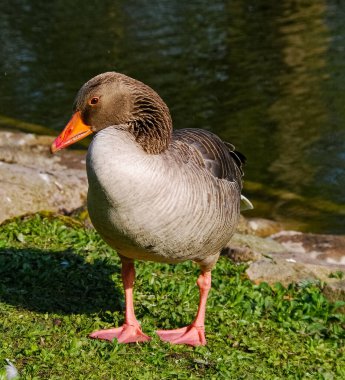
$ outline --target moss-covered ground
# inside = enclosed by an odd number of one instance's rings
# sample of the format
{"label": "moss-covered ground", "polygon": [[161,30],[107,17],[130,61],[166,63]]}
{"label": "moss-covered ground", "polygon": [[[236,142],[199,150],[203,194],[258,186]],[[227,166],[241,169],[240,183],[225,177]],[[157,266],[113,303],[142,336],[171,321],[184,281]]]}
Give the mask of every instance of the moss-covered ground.
{"label": "moss-covered ground", "polygon": [[189,323],[195,315],[198,299],[198,290],[195,284],[198,274],[198,267],[189,262],[173,266],[160,264],[138,262],[135,295],[136,312],[144,331],[153,337],[150,343],[125,345],[91,340],[86,336],[95,329],[122,324],[123,318],[123,295],[118,257],[102,241],[94,230],[86,229],[77,221],[72,219],[38,215],[13,220],[0,226],[0,379],[4,379],[5,358],[10,359],[18,369],[22,379],[242,379],[345,379],[345,316],[338,311],[342,303],[331,304],[322,296],[321,284],[303,283],[286,289],[279,285],[271,288],[266,284],[255,285],[246,279],[243,266],[234,265],[225,257],[220,259],[213,273],[213,287],[209,295],[206,326],[208,345],[204,347],[173,346],[160,341],[153,331],[159,328],[175,328]]}

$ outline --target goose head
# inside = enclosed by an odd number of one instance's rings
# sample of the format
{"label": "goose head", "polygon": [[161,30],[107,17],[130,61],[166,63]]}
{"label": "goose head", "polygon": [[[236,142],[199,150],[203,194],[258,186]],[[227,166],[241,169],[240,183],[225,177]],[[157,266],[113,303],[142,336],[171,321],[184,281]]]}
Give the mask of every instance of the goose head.
{"label": "goose head", "polygon": [[119,73],[113,72],[108,72],[96,76],[84,84],[79,91],[74,104],[72,117],[60,135],[56,138],[51,147],[52,154],[90,135],[110,126],[114,126],[125,130],[134,135],[136,141],[148,154],[159,154],[167,148],[171,139],[172,129],[172,123],[168,107],[155,91],[143,83]]}

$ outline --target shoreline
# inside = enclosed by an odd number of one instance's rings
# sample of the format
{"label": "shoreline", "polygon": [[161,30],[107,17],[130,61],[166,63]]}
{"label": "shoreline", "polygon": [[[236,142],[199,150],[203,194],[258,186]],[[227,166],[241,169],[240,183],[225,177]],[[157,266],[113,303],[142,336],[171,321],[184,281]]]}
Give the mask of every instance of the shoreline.
{"label": "shoreline", "polygon": [[[0,210],[0,225],[4,226],[10,220],[28,214],[43,213],[71,217],[80,221],[80,215],[83,214],[84,222],[90,227],[86,212],[87,180],[85,166],[85,151],[71,150],[62,151],[59,155],[51,155],[49,147],[55,137],[0,130],[0,176],[1,180],[0,195],[3,201]],[[222,252],[236,262],[247,262],[249,266],[247,272],[248,277],[255,282],[262,282],[287,284],[311,279],[336,284],[331,293],[340,299],[345,299],[345,235],[306,233],[295,229],[293,224],[261,218],[247,212],[241,219],[235,235]],[[245,195],[250,197],[251,192],[256,185],[245,181]],[[278,194],[283,199],[297,199],[289,193]],[[260,191],[268,191],[262,185]],[[256,215],[260,213],[258,209]]]}

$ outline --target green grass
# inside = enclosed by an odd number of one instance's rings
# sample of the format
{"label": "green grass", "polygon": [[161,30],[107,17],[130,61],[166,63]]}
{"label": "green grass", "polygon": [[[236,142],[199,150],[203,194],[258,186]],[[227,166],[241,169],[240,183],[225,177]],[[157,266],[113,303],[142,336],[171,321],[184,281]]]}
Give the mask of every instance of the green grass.
{"label": "green grass", "polygon": [[[191,322],[195,314],[198,300],[198,290],[195,284],[199,267],[189,262],[173,266],[151,263],[136,263],[137,277],[135,292],[136,312],[144,331],[154,338],[149,343],[124,345],[91,340],[86,336],[95,329],[121,324],[123,320],[123,298],[119,260],[114,252],[103,243],[94,230],[85,230],[82,225],[72,219],[37,215],[11,221],[0,228],[0,369],[5,365],[4,358],[11,359],[24,379],[271,379],[345,379],[345,317],[337,310],[343,303],[331,304],[324,298],[319,285],[306,283],[286,289],[279,285],[271,288],[266,284],[254,285],[244,277],[245,267],[232,264],[227,258],[221,258],[213,272],[213,286],[209,296],[206,325],[207,347],[173,346],[162,342],[154,335],[154,330],[160,328],[175,328]],[[0,379],[5,378],[2,370]]]}

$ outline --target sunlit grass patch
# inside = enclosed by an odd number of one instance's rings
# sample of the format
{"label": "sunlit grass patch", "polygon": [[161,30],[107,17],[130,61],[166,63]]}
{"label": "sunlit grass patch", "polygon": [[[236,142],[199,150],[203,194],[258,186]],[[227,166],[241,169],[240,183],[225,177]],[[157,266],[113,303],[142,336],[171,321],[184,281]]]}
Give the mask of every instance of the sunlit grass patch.
{"label": "sunlit grass patch", "polygon": [[135,291],[136,312],[144,331],[154,338],[149,343],[124,345],[107,343],[88,339],[87,334],[96,329],[120,324],[123,320],[123,297],[119,260],[114,252],[103,243],[94,230],[85,229],[76,219],[37,215],[14,220],[0,227],[0,348],[1,368],[5,366],[4,358],[11,359],[24,379],[196,379],[200,378],[249,379],[345,379],[345,317],[337,310],[343,303],[331,304],[323,296],[320,283],[305,283],[284,288],[278,284],[272,288],[266,284],[254,285],[246,279],[243,265],[234,265],[225,257],[220,259],[213,273],[213,286],[209,296],[206,323],[207,346],[195,348],[184,346],[174,346],[161,342],[153,331],[159,328],[175,328],[191,322],[197,309],[198,289],[195,284],[199,271],[197,266],[189,262],[173,266],[153,263],[136,263],[137,277]]}

